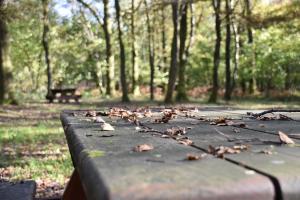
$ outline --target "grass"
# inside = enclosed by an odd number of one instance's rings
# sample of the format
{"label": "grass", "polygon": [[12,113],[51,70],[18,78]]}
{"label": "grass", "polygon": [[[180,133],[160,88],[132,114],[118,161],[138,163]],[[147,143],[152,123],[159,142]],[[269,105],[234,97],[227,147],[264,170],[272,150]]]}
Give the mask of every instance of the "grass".
{"label": "grass", "polygon": [[13,124],[6,124],[5,127],[0,127],[0,144],[2,151],[0,158],[0,168],[9,168],[9,179],[14,181],[18,180],[48,178],[63,184],[70,175],[72,171],[72,166],[63,131],[60,124],[59,120],[38,122],[35,126],[18,125]]}

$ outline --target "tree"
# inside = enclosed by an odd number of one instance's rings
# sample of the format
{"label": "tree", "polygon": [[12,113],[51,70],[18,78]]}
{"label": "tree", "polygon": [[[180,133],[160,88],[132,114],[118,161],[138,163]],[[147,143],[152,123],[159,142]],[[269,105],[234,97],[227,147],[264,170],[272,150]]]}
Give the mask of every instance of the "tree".
{"label": "tree", "polygon": [[154,83],[155,69],[154,62],[155,56],[154,43],[154,39],[153,30],[150,23],[149,9],[147,3],[147,1],[145,0],[144,2],[146,9],[146,19],[147,27],[148,45],[149,62],[150,68],[150,99],[153,100],[154,100]]}
{"label": "tree", "polygon": [[5,99],[9,101],[12,104],[17,104],[17,102],[15,98],[12,90],[10,90],[10,83],[12,80],[13,76],[11,71],[9,70],[12,70],[12,64],[11,60],[10,55],[9,33],[7,24],[8,14],[5,7],[6,7],[8,3],[9,2],[4,0],[0,0],[0,104],[3,104]]}
{"label": "tree", "polygon": [[180,44],[179,49],[179,64],[178,83],[178,91],[176,99],[178,101],[184,101],[188,100],[186,93],[185,80],[185,69],[187,56],[185,53],[186,48],[187,28],[187,18],[188,6],[186,2],[182,2],[180,10],[181,12],[180,24],[179,43]]}
{"label": "tree", "polygon": [[220,16],[221,0],[212,0],[212,4],[214,9],[215,17],[215,32],[216,36],[214,53],[214,57],[213,76],[213,85],[212,92],[210,97],[209,102],[216,102],[218,93],[219,86],[218,79],[218,72],[220,60],[220,55],[221,37],[221,20]]}
{"label": "tree", "polygon": [[106,81],[107,79],[106,88],[106,94],[109,95],[114,95],[115,86],[114,75],[114,56],[112,52],[111,37],[111,23],[108,5],[108,0],[103,0],[104,8],[104,14],[103,27],[105,35],[106,47],[106,63],[107,67],[106,72]]}
{"label": "tree", "polygon": [[173,31],[173,35],[171,51],[171,57],[169,73],[169,78],[168,82],[167,91],[165,99],[165,103],[170,103],[174,100],[172,100],[173,94],[175,87],[176,79],[177,75],[178,55],[178,0],[174,0],[173,2],[172,0],[172,13]]}
{"label": "tree", "polygon": [[226,71],[225,69],[226,76],[225,91],[225,95],[224,97],[227,101],[231,99],[231,91],[232,87],[231,82],[231,65],[230,67],[231,61],[231,0],[226,0],[225,5],[226,15],[225,20],[226,18],[226,36],[225,51],[225,55]]}
{"label": "tree", "polygon": [[120,9],[119,0],[115,0],[116,17],[117,21],[118,33],[118,38],[120,49],[120,76],[122,91],[122,102],[129,102],[130,100],[128,96],[128,91],[126,79],[126,62],[125,49],[122,37],[122,33],[120,17]]}
{"label": "tree", "polygon": [[131,54],[132,72],[132,91],[131,91],[134,95],[138,95],[139,93],[139,87],[138,83],[139,75],[138,56],[137,45],[135,30],[135,0],[131,0],[131,41]]}
{"label": "tree", "polygon": [[48,5],[49,7],[49,2],[48,0],[44,0],[42,1],[43,7],[43,27],[42,44],[44,49],[46,66],[47,66],[47,95],[45,96],[49,97],[52,96],[51,90],[52,84],[52,77],[50,61],[49,50],[49,10]]}

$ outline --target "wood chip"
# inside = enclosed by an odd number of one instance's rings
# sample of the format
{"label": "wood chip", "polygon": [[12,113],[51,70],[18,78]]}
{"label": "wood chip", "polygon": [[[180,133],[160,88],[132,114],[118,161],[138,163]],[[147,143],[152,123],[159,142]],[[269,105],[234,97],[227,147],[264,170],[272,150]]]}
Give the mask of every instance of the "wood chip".
{"label": "wood chip", "polygon": [[295,142],[284,133],[281,131],[278,132],[279,136],[279,140],[280,138],[281,143],[286,144],[295,144]]}
{"label": "wood chip", "polygon": [[140,152],[149,151],[153,149],[153,146],[148,144],[140,144],[142,145],[137,145],[136,148],[135,146],[133,150],[136,152]]}
{"label": "wood chip", "polygon": [[108,123],[102,123],[101,126],[101,130],[104,131],[111,131],[116,130]]}

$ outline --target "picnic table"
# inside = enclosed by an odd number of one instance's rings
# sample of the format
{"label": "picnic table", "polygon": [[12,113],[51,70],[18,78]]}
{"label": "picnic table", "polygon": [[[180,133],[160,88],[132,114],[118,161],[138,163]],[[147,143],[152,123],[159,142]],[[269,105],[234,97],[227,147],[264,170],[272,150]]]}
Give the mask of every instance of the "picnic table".
{"label": "picnic table", "polygon": [[68,102],[73,99],[76,102],[78,102],[81,97],[81,95],[76,94],[76,88],[54,88],[56,89],[51,89],[51,91],[50,95],[45,96],[47,97],[45,98],[49,100],[50,104],[51,103],[56,99],[58,99],[59,102]]}
{"label": "picnic table", "polygon": [[[239,199],[261,199],[265,200],[284,199],[295,200],[300,199],[300,113],[270,113],[260,116],[253,115],[246,110],[208,109],[203,110],[191,108],[166,109],[162,108],[142,109],[130,110],[115,108],[107,111],[64,111],[61,115],[61,119],[65,132],[74,167],[74,171],[70,181],[65,191],[63,199],[88,199],[92,200],[101,199],[203,199],[207,200],[226,199],[230,200]],[[115,129],[110,131],[111,127],[106,128],[107,123]],[[287,144],[292,141],[296,144]]]}

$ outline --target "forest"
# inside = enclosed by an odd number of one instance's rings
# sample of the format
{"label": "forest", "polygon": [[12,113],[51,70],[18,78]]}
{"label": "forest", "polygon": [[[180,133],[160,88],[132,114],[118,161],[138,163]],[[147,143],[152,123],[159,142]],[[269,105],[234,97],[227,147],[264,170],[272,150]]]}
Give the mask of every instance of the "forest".
{"label": "forest", "polygon": [[210,102],[250,96],[266,98],[275,97],[293,98],[299,96],[300,76],[300,42],[299,38],[300,22],[300,3],[296,0],[174,0],[126,0],[119,1],[99,0],[21,0],[0,0],[0,7],[0,59],[0,103],[10,103],[14,104],[28,100],[44,100],[52,88],[77,87],[84,96],[100,98],[119,98],[124,102],[137,99],[158,100],[166,103],[181,102],[203,98]]}

